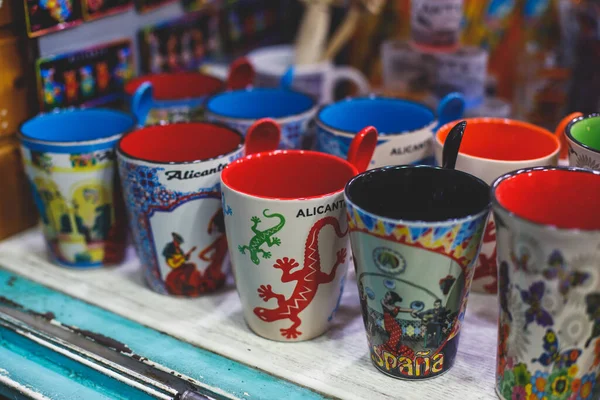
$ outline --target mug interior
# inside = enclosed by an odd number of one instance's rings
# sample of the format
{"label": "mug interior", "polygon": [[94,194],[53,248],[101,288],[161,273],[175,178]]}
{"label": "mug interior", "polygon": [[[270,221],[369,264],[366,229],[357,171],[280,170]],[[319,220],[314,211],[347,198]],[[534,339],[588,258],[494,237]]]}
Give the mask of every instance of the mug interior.
{"label": "mug interior", "polygon": [[223,156],[236,150],[243,144],[243,137],[237,132],[227,127],[208,123],[201,123],[178,123],[174,124],[149,126],[135,131],[123,137],[119,144],[119,150],[129,157],[150,162],[163,163],[204,161]]}
{"label": "mug interior", "polygon": [[223,87],[223,82],[217,78],[196,72],[184,72],[180,73],[168,73],[143,76],[132,80],[126,84],[125,90],[127,94],[133,95],[140,85],[147,82],[152,83],[153,93],[153,98],[157,100],[177,100],[191,98],[203,97],[220,91]]}
{"label": "mug interior", "polygon": [[240,119],[281,118],[301,114],[307,112],[314,107],[314,100],[309,96],[301,93],[283,89],[252,89],[228,92],[216,95],[208,100],[206,107],[207,111],[224,117]]}
{"label": "mug interior", "polygon": [[320,197],[343,190],[345,185],[357,172],[356,168],[341,158],[318,152],[296,150],[298,151],[278,151],[259,153],[240,159],[226,167],[222,173],[222,180],[224,184],[233,190],[255,197],[274,199],[302,199]]}
{"label": "mug interior", "polygon": [[134,116],[118,111],[98,109],[64,111],[38,115],[21,125],[21,134],[28,139],[56,143],[85,142],[106,139],[129,131],[134,128],[136,122]]}
{"label": "mug interior", "polygon": [[524,219],[540,224],[549,225],[565,229],[600,230],[600,214],[597,209],[600,202],[600,174],[584,170],[552,169],[539,169],[535,170],[526,170],[500,178],[494,185],[494,197],[498,204],[508,211]]}
{"label": "mug interior", "polygon": [[568,128],[570,131],[570,135],[577,141],[593,150],[600,151],[600,114],[582,118],[575,122]]}
{"label": "mug interior", "polygon": [[[467,126],[460,147],[460,153],[475,157],[503,161],[520,161],[533,160],[550,156],[560,150],[560,142],[554,135],[542,128],[531,124],[503,119],[495,119],[485,118],[483,119],[467,119]],[[454,127],[455,121],[443,126],[438,130],[437,137],[440,144],[444,143],[450,131]]]}
{"label": "mug interior", "polygon": [[432,110],[421,104],[405,100],[389,98],[353,98],[355,99],[344,100],[327,106],[320,111],[318,118],[323,124],[334,129],[354,133],[358,132],[365,127],[371,125],[377,129],[380,135],[400,133],[421,129],[433,122],[436,117]]}
{"label": "mug interior", "polygon": [[349,182],[346,189],[347,198],[354,205],[365,211],[382,218],[397,220],[419,222],[441,222],[456,219],[460,219],[479,214],[485,210],[490,204],[489,186],[481,180],[469,174],[456,170],[422,166],[394,166],[370,170],[356,177]]}

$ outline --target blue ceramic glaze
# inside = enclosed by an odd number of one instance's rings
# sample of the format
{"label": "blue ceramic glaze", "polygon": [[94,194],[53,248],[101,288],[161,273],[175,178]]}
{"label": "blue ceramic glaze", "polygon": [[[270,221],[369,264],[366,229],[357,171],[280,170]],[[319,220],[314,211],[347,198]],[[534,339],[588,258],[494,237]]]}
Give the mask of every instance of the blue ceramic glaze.
{"label": "blue ceramic glaze", "polygon": [[64,154],[73,153],[82,153],[113,148],[121,135],[133,129],[136,123],[135,118],[127,113],[105,109],[75,109],[39,115],[29,120],[22,125],[20,131],[20,138],[24,146],[31,150]]}
{"label": "blue ceramic glaze", "polygon": [[[279,399],[285,392],[285,398],[290,400],[323,399],[319,394],[251,367],[194,346],[97,307],[76,299],[0,269],[0,292],[3,297],[21,305],[26,309],[41,313],[53,312],[56,321],[111,338],[126,345],[136,354],[201,382],[208,386],[218,388],[230,396],[242,399]],[[52,393],[74,393],[81,388],[81,381],[72,378],[73,368],[64,368],[58,362],[53,365],[45,364],[45,368],[53,374],[44,373],[43,369],[30,370],[27,374],[22,367],[28,356],[4,364],[4,350],[10,342],[19,347],[25,347],[24,352],[36,353],[38,347],[7,340],[0,331],[0,368],[7,370],[4,373],[40,392],[48,395]],[[125,395],[123,397],[135,400],[146,398]],[[87,399],[102,398],[97,396],[83,397]],[[75,398],[71,397],[48,396],[52,398]],[[114,390],[118,387],[116,383],[110,387]],[[4,392],[0,383],[0,395]],[[54,380],[44,379],[52,376]],[[94,388],[99,392],[103,388]],[[17,350],[11,347],[13,353]]]}
{"label": "blue ceramic glaze", "polygon": [[232,91],[218,94],[208,99],[206,105],[206,120],[213,122],[220,122],[240,131],[244,136],[253,123],[262,118],[272,118],[281,126],[281,138],[280,149],[297,149],[301,148],[308,132],[309,124],[316,111],[316,104],[310,96],[297,92],[285,89],[273,88],[261,88]]}
{"label": "blue ceramic glaze", "polygon": [[432,142],[435,131],[442,124],[461,118],[464,111],[464,100],[461,94],[451,93],[439,102],[437,112],[421,103],[401,99],[378,97],[351,98],[327,106],[321,109],[317,116],[317,150],[345,158],[354,135],[366,126],[373,125],[379,132],[379,141],[369,168],[374,168],[388,165],[419,164],[433,165],[435,161],[432,150]]}

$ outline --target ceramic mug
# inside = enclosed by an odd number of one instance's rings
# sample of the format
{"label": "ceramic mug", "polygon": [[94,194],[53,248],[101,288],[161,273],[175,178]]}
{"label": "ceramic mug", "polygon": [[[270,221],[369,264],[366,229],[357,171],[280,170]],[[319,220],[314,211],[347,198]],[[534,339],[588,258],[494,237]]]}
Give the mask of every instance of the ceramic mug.
{"label": "ceramic mug", "polygon": [[122,135],[135,128],[136,122],[133,116],[118,111],[97,109],[62,111],[39,115],[22,124],[19,135],[25,170],[32,189],[34,199],[41,218],[44,235],[51,258],[63,266],[85,268],[116,264],[124,259],[127,228],[115,161],[115,145]]}
{"label": "ceramic mug", "polygon": [[280,148],[285,149],[297,149],[301,148],[306,137],[310,122],[316,113],[316,106],[314,100],[308,95],[290,90],[273,88],[258,88],[225,92],[209,98],[206,103],[206,120],[223,123],[245,134],[250,126],[257,120],[263,118],[272,118],[280,125],[282,133],[281,137]]}
{"label": "ceramic mug", "polygon": [[260,120],[255,123],[245,139],[239,132],[222,125],[200,122],[159,125],[139,129],[123,137],[118,146],[119,168],[134,241],[147,283],[155,291],[164,294],[193,297],[216,290],[224,284],[229,263],[227,255],[227,242],[225,237],[220,187],[220,173],[230,163],[246,154],[277,148],[280,128],[271,120]]}
{"label": "ceramic mug", "polygon": [[251,329],[260,336],[277,341],[301,341],[311,339],[324,333],[330,325],[341,298],[350,255],[348,251],[347,225],[343,195],[343,188],[347,181],[367,166],[376,143],[377,131],[369,126],[356,136],[348,161],[329,155],[312,151],[284,150],[255,154],[236,161],[225,168],[222,174],[222,188],[225,211],[225,224],[236,284],[246,321]]}
{"label": "ceramic mug", "polygon": [[434,164],[432,145],[435,130],[441,125],[461,118],[464,110],[464,102],[460,94],[450,94],[439,103],[436,116],[435,112],[424,104],[395,98],[378,97],[351,98],[323,107],[316,116],[317,134],[316,148],[319,151],[345,158],[352,139],[356,133],[366,126],[371,125],[375,126],[379,133],[379,141],[369,168],[374,168],[391,165],[410,164]]}
{"label": "ceramic mug", "polygon": [[[554,134],[541,127],[525,122],[500,118],[472,118],[467,120],[467,126],[462,141],[455,168],[467,172],[480,178],[490,185],[500,176],[514,170],[531,167],[548,165],[553,166],[558,165],[562,133],[560,129]],[[482,249],[478,257],[472,291],[493,294],[497,293],[496,231],[493,218],[489,218],[483,241]],[[450,123],[440,128],[435,136],[434,147],[436,162],[441,165],[444,142],[454,124]]]}
{"label": "ceramic mug", "polygon": [[[370,91],[370,86],[365,76],[355,68],[347,66],[335,66],[329,61],[323,61],[318,63],[294,66],[294,72],[292,84],[292,89],[311,95],[319,104],[327,104],[334,101],[336,85],[343,81],[349,81],[356,85],[359,95],[367,95]],[[248,57],[256,72],[255,86],[260,87],[279,87],[283,76],[294,63],[294,48],[289,45],[279,45],[260,48],[249,53]]]}
{"label": "ceramic mug", "polygon": [[146,126],[160,123],[201,121],[203,119],[204,103],[208,96],[227,89],[239,89],[244,88],[251,84],[254,78],[254,71],[247,59],[241,58],[232,63],[226,83],[217,77],[197,72],[185,72],[152,74],[133,79],[126,84],[125,91],[129,97],[131,112],[136,116],[141,126]]}
{"label": "ceramic mug", "polygon": [[450,370],[456,359],[460,331],[464,316],[476,258],[490,208],[489,187],[485,182],[464,172],[427,166],[391,166],[368,171],[352,179],[346,187],[345,193],[349,222],[349,229],[364,324],[367,331],[370,356],[375,368],[387,375],[400,379],[417,380],[432,378]]}
{"label": "ceramic mug", "polygon": [[578,167],[600,170],[600,113],[584,116],[580,116],[572,120],[567,127],[565,132],[568,142],[569,166]]}
{"label": "ceramic mug", "polygon": [[590,170],[560,167],[538,167],[515,171],[500,177],[492,186],[493,207],[497,228],[499,275],[499,331],[496,380],[496,390],[500,398],[505,400],[534,398],[539,399],[573,399],[590,400],[599,398],[600,332],[600,217],[596,207],[600,202],[600,172]]}

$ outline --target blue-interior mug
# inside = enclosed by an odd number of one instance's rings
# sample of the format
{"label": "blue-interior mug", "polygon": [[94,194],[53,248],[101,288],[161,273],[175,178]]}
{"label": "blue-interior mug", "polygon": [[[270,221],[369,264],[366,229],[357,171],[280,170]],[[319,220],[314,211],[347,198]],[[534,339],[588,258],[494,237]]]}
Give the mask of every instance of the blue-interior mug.
{"label": "blue-interior mug", "polygon": [[207,121],[223,123],[232,128],[236,129],[245,135],[248,129],[258,120],[264,118],[271,118],[277,122],[281,129],[281,136],[280,149],[301,149],[310,124],[317,110],[316,102],[308,95],[298,92],[281,88],[255,88],[225,92],[213,96],[208,99],[205,106],[205,117]]}
{"label": "blue-interior mug", "polygon": [[391,165],[419,164],[434,165],[435,161],[432,148],[434,134],[438,127],[448,122],[462,118],[465,107],[463,96],[458,93],[451,93],[442,99],[437,108],[437,113],[429,107],[421,103],[400,99],[374,96],[358,98],[351,98],[323,107],[316,116],[317,134],[316,148],[319,151],[345,158],[353,136],[366,126],[374,125],[380,133],[377,146],[369,168],[376,168]]}

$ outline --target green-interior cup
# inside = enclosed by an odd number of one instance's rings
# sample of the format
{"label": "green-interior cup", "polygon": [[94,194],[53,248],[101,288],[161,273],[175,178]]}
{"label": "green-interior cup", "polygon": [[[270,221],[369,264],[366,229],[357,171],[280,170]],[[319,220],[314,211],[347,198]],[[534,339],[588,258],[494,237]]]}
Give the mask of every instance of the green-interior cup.
{"label": "green-interior cup", "polygon": [[576,120],[567,128],[567,133],[572,139],[590,149],[596,151],[600,151],[600,114],[592,114]]}

